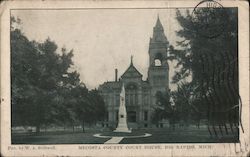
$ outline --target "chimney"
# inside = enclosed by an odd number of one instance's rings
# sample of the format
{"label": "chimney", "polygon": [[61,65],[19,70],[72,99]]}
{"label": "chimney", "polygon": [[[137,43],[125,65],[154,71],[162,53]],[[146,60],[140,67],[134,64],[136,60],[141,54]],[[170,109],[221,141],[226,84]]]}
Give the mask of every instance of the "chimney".
{"label": "chimney", "polygon": [[118,75],[118,71],[119,70],[115,69],[115,82],[117,82],[118,78],[117,80]]}

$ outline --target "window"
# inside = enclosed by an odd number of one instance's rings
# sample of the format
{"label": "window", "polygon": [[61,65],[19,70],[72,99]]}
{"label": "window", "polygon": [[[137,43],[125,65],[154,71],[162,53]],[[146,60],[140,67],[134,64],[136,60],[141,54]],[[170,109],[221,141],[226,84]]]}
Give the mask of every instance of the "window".
{"label": "window", "polygon": [[119,106],[120,104],[120,95],[118,94],[117,93],[115,99],[116,97],[116,104],[114,105]]}
{"label": "window", "polygon": [[109,121],[109,116],[110,116],[109,112],[106,112],[106,121]]}
{"label": "window", "polygon": [[126,99],[126,105],[136,105],[138,101],[137,92],[137,88],[135,84],[129,84],[126,88],[126,97],[125,95]]}
{"label": "window", "polygon": [[154,61],[154,66],[162,66],[163,57],[161,53],[157,53],[155,56]]}
{"label": "window", "polygon": [[144,111],[144,120],[147,121],[148,119],[148,111]]}
{"label": "window", "polygon": [[128,113],[127,111],[128,118],[128,122],[136,122],[136,112],[134,111],[129,111]]}
{"label": "window", "polygon": [[149,100],[150,95],[149,92],[145,91],[143,93],[143,103],[144,105],[148,105],[150,102],[149,103],[150,99]]}
{"label": "window", "polygon": [[155,66],[161,66],[162,64],[160,59],[155,59],[155,64],[154,62]]}
{"label": "window", "polygon": [[118,121],[118,117],[119,115],[118,111],[116,111],[116,121]]}

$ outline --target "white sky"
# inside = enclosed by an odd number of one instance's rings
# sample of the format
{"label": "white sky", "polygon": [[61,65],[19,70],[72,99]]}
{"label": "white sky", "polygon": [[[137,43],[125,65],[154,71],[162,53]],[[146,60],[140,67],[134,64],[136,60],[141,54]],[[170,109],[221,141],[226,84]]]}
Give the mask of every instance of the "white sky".
{"label": "white sky", "polygon": [[[174,46],[176,46],[176,40],[180,40],[175,33],[180,27],[175,18],[175,9],[117,9],[113,10],[109,9],[90,9],[88,10],[14,10],[10,13],[15,16],[20,18],[22,22],[22,30],[24,33],[30,40],[43,41],[49,37],[58,44],[58,52],[64,45],[68,50],[73,49],[74,51],[74,55],[73,60],[75,64],[74,67],[80,74],[81,81],[85,83],[88,88],[95,88],[106,81],[113,81],[115,76],[114,68],[118,68],[118,76],[121,76],[128,67],[130,63],[130,56],[133,55],[133,61],[135,66],[143,75],[143,79],[145,80],[147,76],[147,72],[149,61],[148,50],[149,44],[149,40],[152,35],[154,26],[156,22],[158,13],[167,37],[170,43]],[[170,63],[170,80],[174,73],[173,65]]]}

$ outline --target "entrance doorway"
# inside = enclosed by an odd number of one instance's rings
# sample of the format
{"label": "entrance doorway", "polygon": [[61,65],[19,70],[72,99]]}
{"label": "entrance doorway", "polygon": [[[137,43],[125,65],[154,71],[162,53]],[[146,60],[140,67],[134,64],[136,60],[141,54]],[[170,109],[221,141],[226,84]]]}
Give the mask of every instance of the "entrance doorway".
{"label": "entrance doorway", "polygon": [[136,122],[136,112],[134,111],[128,111],[127,115],[128,121],[128,127],[134,129],[138,128],[138,126]]}
{"label": "entrance doorway", "polygon": [[136,123],[136,112],[134,111],[130,111],[127,113],[128,117],[128,122]]}

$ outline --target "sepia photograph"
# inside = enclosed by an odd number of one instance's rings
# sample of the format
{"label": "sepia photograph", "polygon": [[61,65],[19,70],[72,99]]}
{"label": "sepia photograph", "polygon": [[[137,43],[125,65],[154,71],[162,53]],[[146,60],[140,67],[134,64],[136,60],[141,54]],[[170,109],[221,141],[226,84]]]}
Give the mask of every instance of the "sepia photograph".
{"label": "sepia photograph", "polygon": [[141,0],[137,1],[77,1],[56,1],[52,0],[40,1],[26,0],[0,1],[0,63],[1,67],[0,116],[0,156],[13,157],[42,156],[51,157],[58,156],[107,157],[148,157],[185,156],[204,157],[209,156],[248,157],[250,153],[249,56],[249,3],[245,1],[216,0],[162,1]]}
{"label": "sepia photograph", "polygon": [[175,8],[165,8],[143,9],[139,8],[101,9],[96,8],[84,9],[12,9],[10,15],[11,81],[11,144],[138,144],[161,143],[234,143],[239,141],[239,130],[244,130],[241,123],[241,98],[239,92],[238,39],[238,8],[225,8],[216,3],[219,7]]}

